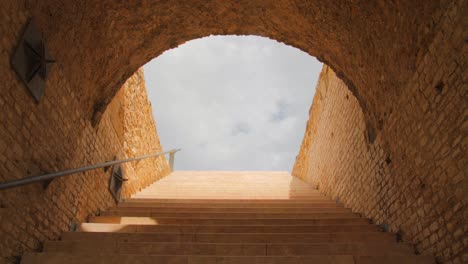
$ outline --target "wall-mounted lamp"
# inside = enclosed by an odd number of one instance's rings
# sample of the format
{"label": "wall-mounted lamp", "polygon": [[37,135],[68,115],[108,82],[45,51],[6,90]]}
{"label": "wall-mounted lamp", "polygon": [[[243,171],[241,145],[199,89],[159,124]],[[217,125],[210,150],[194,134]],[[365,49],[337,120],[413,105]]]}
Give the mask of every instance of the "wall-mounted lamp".
{"label": "wall-mounted lamp", "polygon": [[32,19],[29,22],[11,59],[12,65],[16,72],[29,90],[36,101],[39,102],[44,93],[46,77],[50,71],[51,65],[55,62],[52,58],[47,48],[41,33]]}

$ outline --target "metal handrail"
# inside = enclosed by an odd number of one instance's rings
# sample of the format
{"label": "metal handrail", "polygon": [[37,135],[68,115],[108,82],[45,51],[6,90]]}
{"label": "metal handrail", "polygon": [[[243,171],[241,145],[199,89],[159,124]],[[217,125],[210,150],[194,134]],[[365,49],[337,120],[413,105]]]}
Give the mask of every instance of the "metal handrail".
{"label": "metal handrail", "polygon": [[171,171],[173,170],[174,158],[174,154],[181,149],[173,149],[171,150],[142,156],[120,160],[111,161],[92,165],[73,169],[51,173],[35,176],[30,177],[17,180],[8,181],[0,184],[0,190],[12,188],[38,182],[47,181],[57,178],[87,171],[119,164],[135,161],[137,161],[148,158],[153,157],[169,154],[170,158],[169,163]]}

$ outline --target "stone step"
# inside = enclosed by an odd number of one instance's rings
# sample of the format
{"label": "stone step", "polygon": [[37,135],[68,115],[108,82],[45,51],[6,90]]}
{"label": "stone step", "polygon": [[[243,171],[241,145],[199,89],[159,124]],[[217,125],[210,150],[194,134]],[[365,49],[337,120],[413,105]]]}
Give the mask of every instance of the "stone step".
{"label": "stone step", "polygon": [[65,241],[70,240],[96,240],[110,242],[166,242],[189,243],[348,243],[357,242],[361,243],[366,242],[396,242],[395,236],[389,233],[377,232],[357,232],[335,233],[242,233],[102,233],[80,232],[66,232],[62,235],[61,239]]}
{"label": "stone step", "polygon": [[[181,183],[177,184],[171,184],[172,190],[167,189],[163,189],[158,185],[152,185],[147,187],[143,189],[140,193],[146,191],[156,191],[159,193],[173,193],[175,188],[180,192],[192,192],[196,190],[201,190],[205,193],[237,193],[250,193],[267,194],[271,195],[275,194],[279,195],[295,193],[308,194],[315,194],[322,195],[319,191],[315,189],[308,186],[297,187],[294,189],[280,192],[277,190],[278,186],[276,185],[271,185],[263,184],[261,190],[256,186],[250,186],[246,185],[238,186],[225,186],[222,188],[208,188],[205,186],[201,186],[198,182],[197,184],[185,183]],[[225,188],[225,187],[229,187],[229,189]]]}
{"label": "stone step", "polygon": [[352,211],[348,208],[338,207],[310,208],[291,208],[287,207],[269,208],[217,208],[195,207],[174,207],[139,207],[135,206],[125,207],[118,206],[109,209],[108,211],[131,212],[137,212],[141,211],[154,212],[181,213],[348,213]]}
{"label": "stone step", "polygon": [[290,206],[295,206],[291,204],[311,205],[310,204],[318,203],[335,204],[336,202],[327,198],[313,200],[313,199],[251,199],[196,199],[174,198],[175,199],[167,198],[131,198],[125,200],[125,203],[131,203],[136,202],[140,203],[163,204],[188,204],[193,205],[204,204],[208,206],[215,204],[220,205],[218,204],[225,205],[231,204],[240,205],[269,205],[267,206],[279,204]]}
{"label": "stone step", "polygon": [[177,256],[132,255],[114,254],[79,254],[49,253],[28,253],[23,256],[21,264],[41,264],[45,263],[52,264],[93,264],[97,263],[108,264],[150,264],[159,263],[182,264],[372,264],[376,263],[383,264],[435,264],[433,257],[420,255],[421,256],[368,256],[332,255],[324,256],[320,255],[312,256],[289,256],[285,257],[277,256],[272,257],[252,256],[247,257],[239,256],[195,256],[191,255]]}
{"label": "stone step", "polygon": [[125,202],[119,203],[118,207],[146,207],[169,208],[235,208],[250,208],[254,209],[263,208],[335,208],[337,207],[342,208],[342,206],[338,206],[334,201],[330,201],[326,200],[320,202],[296,203],[248,203],[244,202],[236,203],[212,203],[200,202],[202,203],[194,202],[190,203],[186,202],[180,203],[164,203],[154,202],[143,200],[132,199]]}
{"label": "stone step", "polygon": [[155,225],[145,225],[93,223],[83,223],[79,225],[78,231],[87,232],[115,232],[138,233],[156,233],[160,234],[167,233],[183,234],[188,233],[300,233],[319,233],[342,232],[381,232],[380,228],[374,225],[369,224],[347,225],[342,224],[334,225]]}
{"label": "stone step", "polygon": [[237,194],[228,195],[230,194],[219,195],[215,194],[209,195],[195,195],[173,194],[143,193],[139,193],[131,196],[132,199],[225,199],[223,200],[232,199],[240,199],[251,200],[255,199],[268,200],[280,199],[297,200],[324,200],[329,199],[321,195],[281,195],[283,196],[276,195],[272,196],[253,194],[251,195],[245,194],[241,195]]}
{"label": "stone step", "polygon": [[173,174],[153,184],[117,206],[89,219],[90,223],[79,224],[78,232],[65,232],[59,241],[51,241],[44,244],[43,253],[31,253],[24,256],[21,263],[151,263],[208,264],[212,263],[237,264],[331,263],[340,264],[391,264],[434,263],[432,257],[414,255],[411,247],[396,242],[396,236],[385,232],[365,219],[336,203],[287,173],[255,172],[183,172]]}
{"label": "stone step", "polygon": [[137,193],[138,194],[147,194],[178,195],[188,197],[209,196],[216,195],[215,198],[219,197],[218,195],[222,196],[220,197],[226,196],[243,195],[247,196],[260,197],[264,196],[267,197],[280,197],[303,196],[324,196],[320,192],[307,190],[308,189],[289,191],[287,192],[277,193],[273,190],[267,189],[254,189],[252,188],[248,189],[244,186],[237,189],[228,189],[224,188],[216,189],[211,189],[195,190],[190,186],[179,186],[177,191],[175,194],[174,190],[166,190],[159,188],[147,188]]}
{"label": "stone step", "polygon": [[44,252],[84,253],[117,254],[131,254],[142,255],[146,254],[157,255],[208,255],[231,256],[275,256],[320,255],[409,255],[413,254],[413,250],[406,245],[393,243],[160,243],[126,242],[87,241],[49,241],[44,244]]}
{"label": "stone step", "polygon": [[139,194],[169,195],[178,195],[183,197],[188,196],[201,196],[220,195],[218,194],[229,196],[239,195],[259,197],[265,196],[274,197],[279,197],[302,196],[324,196],[319,191],[315,190],[305,189],[275,194],[270,192],[269,190],[259,189],[261,190],[255,189],[233,190],[225,188],[210,189],[206,189],[199,193],[187,193],[195,191],[190,185],[185,187],[179,187],[178,193],[176,193],[172,190],[164,190],[153,188],[147,188],[138,193]]}
{"label": "stone step", "polygon": [[274,218],[262,219],[247,219],[221,218],[217,219],[209,218],[204,219],[196,218],[174,218],[150,217],[104,216],[98,216],[94,217],[90,217],[89,223],[104,223],[127,224],[154,225],[180,224],[193,225],[339,225],[362,224],[370,223],[367,219],[361,218],[326,218],[326,216],[314,218],[315,219],[278,219]]}
{"label": "stone step", "polygon": [[99,216],[113,216],[136,217],[166,218],[197,219],[268,219],[316,219],[327,218],[359,218],[359,215],[351,213],[326,213],[276,213],[257,213],[253,212],[211,213],[177,212],[131,211],[109,211],[105,212],[101,212]]}

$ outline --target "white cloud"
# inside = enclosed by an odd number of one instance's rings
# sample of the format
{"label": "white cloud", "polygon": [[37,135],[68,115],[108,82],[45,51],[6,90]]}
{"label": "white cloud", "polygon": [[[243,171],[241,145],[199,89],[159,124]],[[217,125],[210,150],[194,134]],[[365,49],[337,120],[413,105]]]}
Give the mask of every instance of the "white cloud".
{"label": "white cloud", "polygon": [[308,110],[311,104],[317,79],[321,68],[321,63],[302,51],[266,38],[251,36],[240,37],[232,36],[216,36],[191,41],[175,49],[167,51],[144,66],[149,97],[152,103],[159,135],[164,149],[182,148],[182,152],[176,153],[175,170],[286,170],[290,171],[300,146],[308,117]]}

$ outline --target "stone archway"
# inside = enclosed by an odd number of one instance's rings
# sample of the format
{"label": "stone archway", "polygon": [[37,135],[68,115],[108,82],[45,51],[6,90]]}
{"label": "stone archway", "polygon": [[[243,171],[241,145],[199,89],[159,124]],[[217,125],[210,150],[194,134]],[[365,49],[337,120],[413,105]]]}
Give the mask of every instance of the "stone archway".
{"label": "stone archway", "polygon": [[384,117],[392,111],[391,98],[398,97],[404,84],[414,70],[418,57],[431,37],[432,16],[439,6],[438,1],[266,1],[144,1],[139,3],[123,1],[99,0],[83,2],[71,1],[65,4],[60,1],[38,1],[28,5],[49,40],[51,48],[60,65],[71,83],[82,96],[85,110],[95,124],[118,89],[139,67],[168,49],[173,48],[189,40],[210,35],[258,35],[277,40],[298,48],[326,63],[343,79],[362,107],[370,130],[383,127]]}
{"label": "stone archway", "polygon": [[[0,175],[3,180],[19,179],[45,171],[61,170],[111,160],[122,148],[109,117],[101,115],[122,84],[142,65],[167,50],[190,40],[210,35],[258,35],[277,40],[298,48],[328,64],[341,79],[334,79],[338,97],[348,102],[348,88],[358,100],[351,110],[363,111],[362,126],[352,134],[348,128],[342,131],[351,138],[342,137],[333,127],[321,136],[324,149],[328,151],[328,145],[338,146],[329,160],[319,160],[324,177],[317,180],[331,194],[382,223],[386,223],[394,231],[401,226],[403,235],[425,252],[434,252],[440,262],[456,263],[464,261],[463,247],[466,200],[466,117],[466,15],[468,6],[464,0],[407,1],[393,0],[367,1],[359,0],[339,1],[304,0],[150,1],[89,0],[85,1],[33,0],[3,0],[0,10],[0,73],[2,79],[0,102]],[[2,257],[11,257],[41,247],[37,242],[56,237],[76,220],[81,221],[89,215],[109,206],[113,202],[107,195],[106,172],[95,171],[80,177],[57,180],[47,189],[33,185],[0,193],[0,214],[2,225],[0,229]],[[57,63],[52,69],[42,101],[36,104],[10,65],[10,58],[21,35],[23,27],[31,16],[37,22]],[[334,112],[339,118],[334,123],[343,129],[343,122],[351,120],[341,108]],[[379,133],[373,144],[368,144],[361,133],[365,126],[371,139]],[[308,161],[311,153],[304,151],[303,160]],[[129,81],[141,84],[141,77]],[[143,185],[136,179],[135,190]],[[152,180],[165,175],[157,174]]]}

